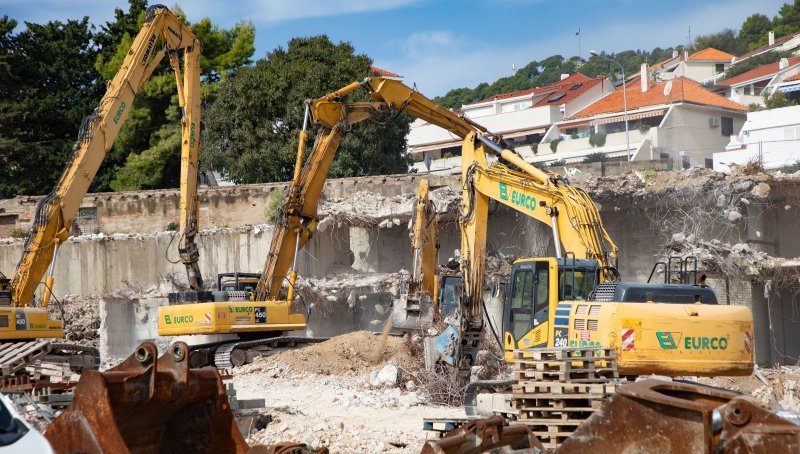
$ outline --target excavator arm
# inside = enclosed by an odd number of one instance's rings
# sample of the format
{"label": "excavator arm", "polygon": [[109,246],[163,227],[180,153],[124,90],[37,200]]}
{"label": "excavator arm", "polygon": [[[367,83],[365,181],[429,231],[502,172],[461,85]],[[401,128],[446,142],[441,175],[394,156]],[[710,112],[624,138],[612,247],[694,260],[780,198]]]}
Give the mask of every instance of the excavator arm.
{"label": "excavator arm", "polygon": [[436,312],[441,313],[438,303],[438,297],[439,277],[437,272],[438,264],[439,241],[438,222],[436,210],[430,198],[429,181],[423,178],[419,183],[417,196],[412,219],[410,236],[412,249],[412,264],[411,273],[402,285],[399,297],[393,304],[392,315],[392,325],[394,329],[407,330],[415,330],[422,329],[425,323],[433,321]]}
{"label": "excavator arm", "polygon": [[[194,286],[201,285],[193,239],[197,229],[197,202],[196,193],[199,140],[200,105],[199,86],[200,75],[199,60],[202,46],[189,28],[163,5],[155,5],[148,8],[148,16],[119,70],[93,114],[85,118],[81,127],[72,158],[54,190],[39,202],[33,224],[22,255],[11,281],[13,303],[18,306],[32,306],[37,286],[47,274],[41,305],[46,308],[52,291],[54,265],[60,245],[68,238],[71,224],[106,154],[113,144],[138,93],[166,54],[175,72],[182,115],[182,182],[181,223],[186,226],[181,233],[181,254]],[[178,53],[179,49],[184,51],[184,77],[182,81]],[[163,46],[160,50],[155,47],[160,41]]]}
{"label": "excavator arm", "polygon": [[[270,249],[254,296],[256,300],[279,299],[282,283],[288,278],[289,292],[288,301],[292,300],[296,276],[297,254],[313,235],[316,231],[319,200],[332,162],[343,136],[351,125],[380,114],[385,107],[377,103],[340,104],[321,99],[307,104],[303,128],[300,134],[295,170],[286,201],[278,217],[275,233],[272,238]],[[310,154],[303,165],[308,138],[307,130],[309,117],[313,117],[314,121],[322,125]]]}

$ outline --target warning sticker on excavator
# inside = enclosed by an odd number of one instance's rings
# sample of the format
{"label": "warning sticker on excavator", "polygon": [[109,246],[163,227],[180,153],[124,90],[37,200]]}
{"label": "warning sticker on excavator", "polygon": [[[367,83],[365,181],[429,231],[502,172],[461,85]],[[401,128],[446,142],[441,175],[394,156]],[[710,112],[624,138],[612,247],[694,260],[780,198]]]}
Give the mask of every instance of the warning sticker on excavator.
{"label": "warning sticker on excavator", "polygon": [[642,324],[641,319],[623,319],[622,327],[624,328],[633,329],[641,328]]}
{"label": "warning sticker on excavator", "polygon": [[633,351],[635,348],[635,329],[624,328],[626,329],[622,329],[621,336],[622,341],[621,346],[623,351]]}

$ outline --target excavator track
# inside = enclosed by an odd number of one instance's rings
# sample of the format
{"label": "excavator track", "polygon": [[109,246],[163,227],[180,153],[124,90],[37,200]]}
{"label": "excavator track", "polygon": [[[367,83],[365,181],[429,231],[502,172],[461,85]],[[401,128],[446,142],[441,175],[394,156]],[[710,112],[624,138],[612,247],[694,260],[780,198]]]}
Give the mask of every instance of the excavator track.
{"label": "excavator track", "polygon": [[267,356],[281,350],[323,342],[331,338],[328,337],[279,336],[267,338],[232,342],[226,341],[197,345],[190,347],[190,361],[193,367],[200,367],[204,365],[213,365],[220,369],[227,369],[250,363],[257,356]]}

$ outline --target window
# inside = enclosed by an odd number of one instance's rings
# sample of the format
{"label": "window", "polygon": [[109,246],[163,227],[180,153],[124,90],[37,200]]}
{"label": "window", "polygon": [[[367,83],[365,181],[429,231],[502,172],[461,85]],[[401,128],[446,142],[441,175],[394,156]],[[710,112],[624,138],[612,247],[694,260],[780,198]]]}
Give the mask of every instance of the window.
{"label": "window", "polygon": [[561,271],[559,277],[559,300],[586,300],[590,292],[594,289],[595,283],[595,272],[583,269],[576,268]]}
{"label": "window", "polygon": [[581,87],[582,85],[582,83],[577,83],[573,85],[572,85],[570,89],[570,91],[575,90]]}
{"label": "window", "polygon": [[722,136],[729,136],[733,134],[733,119],[729,117],[724,117],[724,115],[721,119],[721,128],[720,128]]}
{"label": "window", "polygon": [[705,168],[712,169],[713,167],[713,159],[705,158]]}
{"label": "window", "polygon": [[549,283],[549,268],[547,262],[538,262],[536,265],[536,275],[535,286],[536,296],[534,314],[548,307]]}
{"label": "window", "polygon": [[511,306],[511,331],[515,339],[518,340],[524,336],[532,327],[533,315],[532,311],[533,301],[533,270],[519,270],[514,273]]}
{"label": "window", "polygon": [[565,93],[561,93],[561,94],[556,95],[546,101],[549,103],[552,103],[557,101],[565,97],[566,95]]}
{"label": "window", "polygon": [[725,71],[725,67],[724,64],[720,63],[719,63],[715,65],[715,73],[717,74],[721,73]]}

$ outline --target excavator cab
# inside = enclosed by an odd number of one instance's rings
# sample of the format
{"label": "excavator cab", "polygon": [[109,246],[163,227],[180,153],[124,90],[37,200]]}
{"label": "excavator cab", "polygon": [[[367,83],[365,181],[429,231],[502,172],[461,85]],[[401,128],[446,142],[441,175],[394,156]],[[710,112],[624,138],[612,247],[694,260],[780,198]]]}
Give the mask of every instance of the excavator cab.
{"label": "excavator cab", "polygon": [[439,314],[442,319],[452,316],[460,305],[461,296],[463,279],[460,275],[454,274],[445,274],[440,277],[439,289],[438,308]]}
{"label": "excavator cab", "polygon": [[506,361],[514,363],[514,350],[534,348],[581,347],[616,347],[620,372],[632,375],[655,373],[671,376],[678,374],[711,375],[747,375],[752,369],[752,317],[746,307],[720,306],[712,289],[706,286],[686,284],[622,282],[600,282],[602,270],[597,261],[571,258],[534,258],[518,260],[513,266],[505,298],[503,318],[503,341]]}

